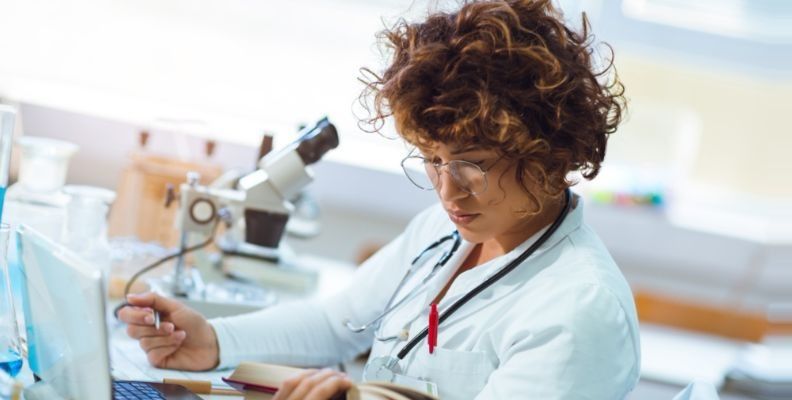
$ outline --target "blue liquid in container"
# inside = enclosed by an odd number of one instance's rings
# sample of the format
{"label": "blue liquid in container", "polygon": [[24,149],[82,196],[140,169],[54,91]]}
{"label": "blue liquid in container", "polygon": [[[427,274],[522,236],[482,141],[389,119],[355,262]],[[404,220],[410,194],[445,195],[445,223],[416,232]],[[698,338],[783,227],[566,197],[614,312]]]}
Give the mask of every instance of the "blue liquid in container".
{"label": "blue liquid in container", "polygon": [[[4,351],[0,352],[0,368],[12,377],[16,376],[19,372],[23,364],[23,360],[19,353],[11,349],[7,349]],[[19,294],[16,289],[20,286],[21,280],[20,272],[16,270],[20,269],[19,268],[9,264],[9,272],[13,294],[12,299],[19,299],[20,292]],[[2,220],[6,190],[6,186],[0,186],[0,220]],[[8,249],[15,252],[16,249]],[[3,261],[8,262],[8,260]]]}
{"label": "blue liquid in container", "polygon": [[0,368],[4,371],[9,375],[13,377],[18,374],[23,364],[22,358],[16,351],[8,349],[4,352],[0,354]]}
{"label": "blue liquid in container", "polygon": [[[8,265],[9,277],[13,299],[15,303],[14,308],[19,313],[21,309],[21,297],[22,295],[21,288],[25,283],[19,263],[16,245],[15,246],[16,237],[13,231],[9,236],[9,243],[7,251],[7,256],[5,261]],[[0,221],[2,221],[5,197],[7,189],[4,185],[0,185]],[[21,315],[17,315],[17,318],[21,318]]]}
{"label": "blue liquid in container", "polygon": [[6,187],[4,186],[0,186],[0,220],[1,222],[4,208],[4,201],[6,193]]}

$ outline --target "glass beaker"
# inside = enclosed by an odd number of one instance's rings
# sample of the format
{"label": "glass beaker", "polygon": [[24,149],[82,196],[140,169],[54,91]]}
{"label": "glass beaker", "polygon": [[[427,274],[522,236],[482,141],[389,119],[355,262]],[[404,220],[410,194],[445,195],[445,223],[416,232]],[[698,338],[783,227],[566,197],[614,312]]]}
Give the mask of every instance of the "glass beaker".
{"label": "glass beaker", "polygon": [[10,228],[8,224],[0,224],[0,368],[13,377],[18,373],[22,366],[22,354],[21,343],[9,276],[9,271],[7,259],[8,242],[9,238]]}
{"label": "glass beaker", "polygon": [[110,208],[115,198],[115,192],[110,190],[98,187],[78,185],[67,185],[62,190],[69,198],[66,208],[64,228],[60,240],[73,251],[90,261],[95,261],[97,257],[104,262],[108,252],[107,229],[107,220]]}
{"label": "glass beaker", "polygon": [[60,238],[65,209],[68,198],[61,190],[64,184],[70,158],[78,149],[77,145],[65,141],[40,137],[24,136],[16,140],[17,147],[20,153],[20,161],[18,181],[9,187],[6,196],[6,210],[4,214],[4,221],[10,223],[14,227],[22,222],[51,238],[56,239]]}
{"label": "glass beaker", "polygon": [[13,108],[6,106],[0,104],[0,219],[2,219],[2,214],[5,197],[5,192],[8,184],[9,172],[9,168],[16,112]]}
{"label": "glass beaker", "polygon": [[5,400],[19,400],[23,390],[23,386],[21,382],[11,377],[6,373],[2,370],[0,370],[0,399]]}
{"label": "glass beaker", "polygon": [[36,193],[50,193],[58,190],[64,185],[69,161],[74,154],[78,150],[78,146],[72,143],[55,139],[30,136],[23,136],[15,140],[21,151],[18,182],[27,190]]}

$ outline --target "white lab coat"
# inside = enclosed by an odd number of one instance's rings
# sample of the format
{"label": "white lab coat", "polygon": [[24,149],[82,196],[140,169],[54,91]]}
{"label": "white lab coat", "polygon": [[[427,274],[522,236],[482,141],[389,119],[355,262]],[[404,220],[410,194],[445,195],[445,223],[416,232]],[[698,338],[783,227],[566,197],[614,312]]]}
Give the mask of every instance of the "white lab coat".
{"label": "white lab coat", "polygon": [[[524,263],[463,306],[440,325],[437,349],[430,355],[425,340],[411,351],[400,364],[404,374],[436,383],[442,399],[622,399],[633,388],[639,377],[640,350],[636,312],[630,288],[607,251],[592,230],[582,222],[582,200],[574,194],[572,209],[557,231]],[[370,359],[384,355],[395,356],[406,342],[395,340],[385,342],[374,340],[374,332],[352,333],[341,323],[347,318],[357,325],[367,323],[380,314],[415,257],[431,243],[453,231],[454,227],[439,205],[426,210],[413,219],[405,231],[371,258],[355,273],[349,286],[335,296],[320,302],[291,304],[244,316],[212,320],[219,341],[222,366],[231,366],[245,359],[296,365],[329,365],[350,358],[373,345]],[[464,240],[458,251],[419,294],[384,319],[379,336],[391,336],[406,328],[412,338],[427,325],[429,304],[474,247]],[[541,231],[509,253],[460,274],[453,283],[439,305],[440,312],[522,252],[540,236]],[[398,299],[423,279],[443,252],[430,251],[417,266],[417,273],[404,284]],[[452,246],[450,241],[440,247],[444,250]]]}

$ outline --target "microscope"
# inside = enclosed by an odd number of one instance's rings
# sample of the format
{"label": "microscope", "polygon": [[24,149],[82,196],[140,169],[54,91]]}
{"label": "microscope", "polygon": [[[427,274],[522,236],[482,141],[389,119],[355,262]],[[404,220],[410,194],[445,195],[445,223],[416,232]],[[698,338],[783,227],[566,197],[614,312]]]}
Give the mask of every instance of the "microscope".
{"label": "microscope", "polygon": [[[220,185],[203,186],[199,184],[200,176],[196,173],[188,174],[186,183],[182,183],[179,188],[179,208],[175,224],[180,232],[180,251],[172,281],[172,295],[182,297],[207,297],[195,292],[206,291],[199,276],[186,274],[184,257],[191,237],[199,236],[210,241],[214,238],[218,225],[224,224],[227,232],[214,242],[225,255],[242,255],[277,262],[282,258],[281,243],[290,216],[294,210],[293,200],[313,179],[313,172],[309,166],[322,158],[326,152],[337,147],[339,143],[337,131],[327,118],[323,118],[316,125],[301,132],[298,139],[279,151],[270,152],[261,158],[255,171],[241,177],[233,188]],[[170,195],[167,206],[176,196]]]}

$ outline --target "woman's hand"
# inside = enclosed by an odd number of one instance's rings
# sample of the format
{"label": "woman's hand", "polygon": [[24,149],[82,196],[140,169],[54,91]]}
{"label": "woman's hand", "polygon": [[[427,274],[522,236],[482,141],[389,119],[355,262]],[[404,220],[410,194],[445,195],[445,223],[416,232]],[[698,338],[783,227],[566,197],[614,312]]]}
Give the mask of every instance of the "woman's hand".
{"label": "woman's hand", "polygon": [[342,373],[328,369],[318,370],[311,369],[284,381],[282,386],[271,400],[326,400],[336,398],[336,396],[341,395],[347,390],[352,387],[352,382]]}
{"label": "woman's hand", "polygon": [[[203,316],[179,302],[153,293],[147,293],[138,295],[128,295],[127,300],[129,305],[120,309],[117,318],[128,324],[127,334],[131,337],[139,340],[140,347],[146,352],[149,363],[158,368],[162,368],[201,371],[215,368],[219,362],[219,350],[215,331]],[[155,328],[154,317],[154,309],[160,313],[160,329]]]}

